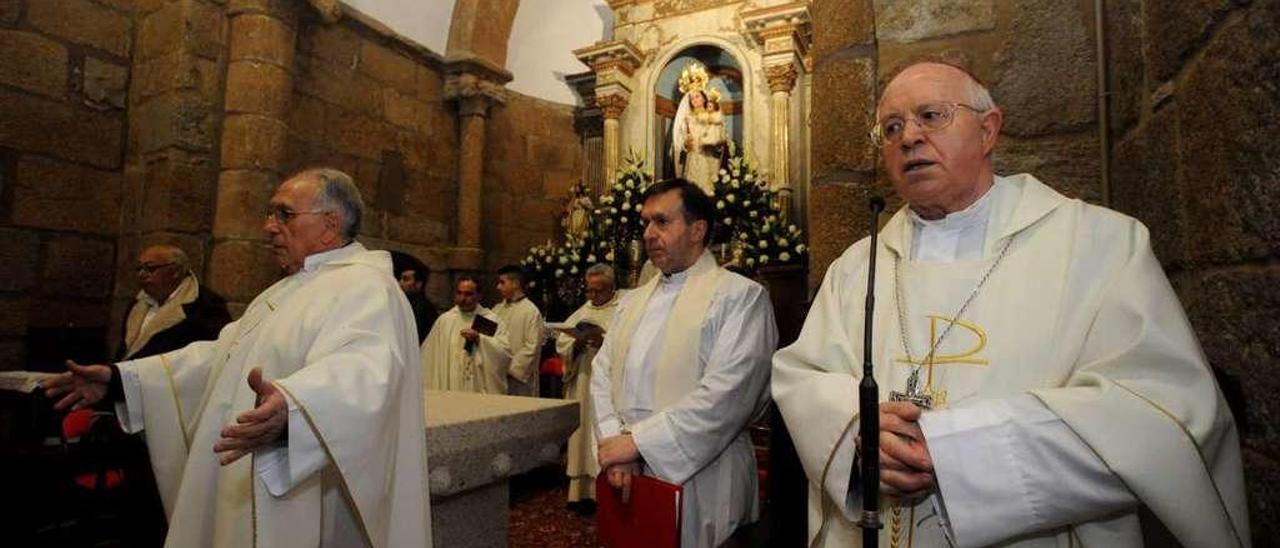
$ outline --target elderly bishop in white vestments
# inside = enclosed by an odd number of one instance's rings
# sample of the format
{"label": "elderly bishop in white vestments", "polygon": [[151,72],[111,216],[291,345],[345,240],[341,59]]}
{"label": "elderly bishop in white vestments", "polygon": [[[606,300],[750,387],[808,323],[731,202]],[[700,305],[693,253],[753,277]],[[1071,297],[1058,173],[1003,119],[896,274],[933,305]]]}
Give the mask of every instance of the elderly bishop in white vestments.
{"label": "elderly bishop in white vestments", "polygon": [[392,275],[390,255],[351,241],[358,230],[362,207],[358,190],[348,176],[333,170],[309,170],[283,183],[272,199],[266,226],[279,260],[289,274],[254,299],[241,319],[226,326],[216,341],[197,342],[176,351],[112,366],[69,364],[72,370],[52,385],[51,393],[68,394],[57,404],[83,406],[117,390],[125,397],[115,405],[122,425],[128,432],[144,431],[170,526],[166,547],[430,546],[430,517],[427,497],[423,395],[412,311]]}
{"label": "elderly bishop in white vestments", "polygon": [[[480,295],[477,282],[471,277],[460,277],[455,284],[455,306],[438,317],[421,348],[423,372],[427,388],[433,390],[461,391],[503,395],[507,394],[508,369],[510,360],[510,352],[506,325],[495,313],[479,304]],[[477,316],[498,324],[494,335],[483,334],[471,329]]]}
{"label": "elderly bishop in white vestments", "polygon": [[[561,332],[557,337],[557,352],[565,359],[564,386],[566,399],[578,401],[580,405],[580,426],[571,436],[568,443],[566,473],[569,479],[567,501],[571,503],[586,499],[595,500],[595,480],[599,470],[595,447],[595,419],[589,391],[592,374],[592,363],[603,340],[594,334],[584,334],[583,338],[576,338]],[[615,289],[614,271],[608,264],[597,264],[588,269],[585,278],[587,301],[563,323],[573,327],[587,321],[607,333],[622,297]]]}
{"label": "elderly bishop in white vestments", "polygon": [[[884,90],[877,130],[889,178],[908,203],[881,229],[876,266],[873,360],[881,397],[881,546],[1143,546],[1143,525],[1162,527],[1186,547],[1248,546],[1250,542],[1237,431],[1184,313],[1152,251],[1147,229],[1133,218],[1060,195],[1030,175],[995,176],[988,161],[1004,116],[981,85],[961,68],[941,63],[920,63],[903,70]],[[849,546],[857,542],[862,492],[854,468],[870,244],[863,238],[829,266],[798,340],[775,355],[772,388],[810,481],[810,534],[816,546]],[[887,399],[892,395],[910,396],[932,408]],[[1159,520],[1139,524],[1143,505]]]}
{"label": "elderly bishop in white vestments", "polygon": [[710,200],[695,184],[678,178],[657,183],[646,190],[642,218],[646,221],[645,242],[649,257],[663,274],[627,294],[593,363],[591,397],[596,410],[599,462],[611,485],[626,491],[631,476],[640,472],[683,486],[683,513],[681,517],[681,547],[710,548],[723,544],[737,528],[758,518],[757,469],[747,426],[766,406],[770,357],[777,346],[777,331],[768,294],[760,284],[719,267],[705,247],[714,214]]}

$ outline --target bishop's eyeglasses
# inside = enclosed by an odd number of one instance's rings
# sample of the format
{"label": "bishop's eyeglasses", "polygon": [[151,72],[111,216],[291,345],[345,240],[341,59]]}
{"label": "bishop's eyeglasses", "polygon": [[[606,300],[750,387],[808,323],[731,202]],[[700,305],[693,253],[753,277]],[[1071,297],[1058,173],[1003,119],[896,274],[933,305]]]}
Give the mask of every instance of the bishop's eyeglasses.
{"label": "bishop's eyeglasses", "polygon": [[923,132],[934,132],[947,128],[954,120],[956,112],[960,107],[981,115],[984,111],[964,103],[946,102],[922,104],[916,107],[911,115],[907,118],[897,115],[888,116],[873,127],[870,132],[872,140],[876,146],[883,146],[890,143],[895,144],[901,141],[908,122],[914,121]]}

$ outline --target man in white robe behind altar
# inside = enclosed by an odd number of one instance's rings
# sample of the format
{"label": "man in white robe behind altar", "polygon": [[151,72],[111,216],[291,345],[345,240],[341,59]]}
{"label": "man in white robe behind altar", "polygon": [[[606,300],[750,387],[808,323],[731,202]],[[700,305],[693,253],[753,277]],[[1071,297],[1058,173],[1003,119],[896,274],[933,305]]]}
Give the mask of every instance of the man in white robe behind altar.
{"label": "man in white robe behind altar", "polygon": [[264,226],[277,259],[287,275],[253,300],[239,320],[224,327],[216,341],[196,342],[176,351],[111,365],[68,365],[71,370],[45,387],[61,398],[56,407],[83,407],[106,397],[114,398],[119,419],[126,432],[144,431],[169,523],[166,547],[430,546],[422,384],[412,311],[391,273],[390,255],[355,243],[364,209],[358,190],[348,175],[329,169],[312,169],[286,180],[270,200]]}
{"label": "man in white robe behind altar", "polygon": [[[881,229],[877,254],[873,350],[874,374],[880,390],[881,546],[1142,546],[1144,533],[1174,538],[1187,547],[1249,546],[1250,537],[1236,428],[1184,313],[1151,248],[1147,229],[1133,218],[1060,195],[1030,175],[996,176],[990,161],[1004,116],[980,82],[960,67],[939,61],[911,64],[890,81],[879,104],[873,136],[881,148],[886,173],[907,204]],[[772,388],[810,481],[810,536],[820,546],[847,546],[856,542],[862,495],[855,464],[869,242],[863,238],[829,266],[798,340],[775,355]],[[1142,506],[1158,519],[1139,521]]]}
{"label": "man in white robe behind altar", "polygon": [[564,384],[564,398],[580,402],[580,425],[568,441],[566,473],[569,479],[567,500],[571,505],[595,499],[595,479],[599,471],[595,448],[595,419],[589,391],[592,375],[592,363],[603,341],[603,334],[607,334],[621,298],[621,293],[617,291],[614,270],[610,265],[601,263],[589,267],[585,275],[585,292],[588,301],[566,319],[565,324],[573,328],[587,322],[599,327],[604,332],[589,330],[576,337],[566,333],[557,334],[557,352],[565,359]]}
{"label": "man in white robe behind altar", "polygon": [[[475,278],[463,275],[456,280],[454,298],[455,306],[438,317],[421,349],[423,373],[427,389],[506,395],[510,357],[507,329],[503,321],[489,309],[479,304],[479,285]],[[472,329],[477,315],[497,324],[496,332],[491,336]]]}
{"label": "man in white robe behind altar", "polygon": [[539,392],[541,353],[545,340],[543,315],[524,293],[524,274],[519,266],[509,265],[499,268],[497,287],[502,300],[493,307],[493,313],[503,321],[511,353],[507,394],[537,397]]}
{"label": "man in white robe behind altar", "polygon": [[679,178],[654,184],[645,191],[642,215],[648,257],[662,273],[624,297],[592,367],[591,399],[596,412],[599,463],[610,484],[628,496],[631,476],[640,472],[683,487],[681,546],[692,548],[720,546],[737,528],[758,518],[757,470],[747,426],[768,402],[769,361],[778,341],[770,296],[760,284],[719,267],[706,247],[713,227],[713,211],[710,199],[693,183]]}

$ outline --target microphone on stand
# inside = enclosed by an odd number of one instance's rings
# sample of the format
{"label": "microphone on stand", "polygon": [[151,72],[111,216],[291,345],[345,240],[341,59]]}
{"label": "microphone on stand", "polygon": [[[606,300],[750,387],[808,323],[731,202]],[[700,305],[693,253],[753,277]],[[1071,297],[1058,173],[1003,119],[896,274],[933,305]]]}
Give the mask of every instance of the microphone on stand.
{"label": "microphone on stand", "polygon": [[[861,517],[858,524],[863,530],[863,548],[878,548],[878,534],[883,525],[880,519],[879,460],[878,387],[873,375],[872,348],[872,334],[874,303],[874,289],[878,243],[878,217],[885,207],[885,200],[879,196],[872,196],[868,202],[871,213],[869,265],[864,318],[863,373],[859,388],[859,434],[861,439],[860,456],[860,471],[863,506]],[[851,478],[858,476],[857,464],[851,472]]]}

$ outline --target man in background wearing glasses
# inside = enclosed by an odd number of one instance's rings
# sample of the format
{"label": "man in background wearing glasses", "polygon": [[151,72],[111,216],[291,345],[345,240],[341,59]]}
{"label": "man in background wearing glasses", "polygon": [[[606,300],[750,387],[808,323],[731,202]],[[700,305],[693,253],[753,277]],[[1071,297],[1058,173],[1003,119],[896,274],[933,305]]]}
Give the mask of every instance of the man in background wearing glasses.
{"label": "man in background wearing glasses", "polygon": [[1147,229],[1133,218],[1062,196],[1029,174],[995,176],[990,160],[1005,116],[982,84],[963,68],[940,61],[910,64],[885,86],[872,135],[897,194],[907,202],[879,232],[875,318],[864,318],[870,239],[855,243],[829,267],[798,340],[775,355],[772,388],[810,481],[810,531],[814,545],[849,546],[855,541],[862,494],[856,467],[858,391],[865,321],[872,321],[874,374],[881,390],[879,455],[883,546],[1143,546],[1145,536],[1161,546],[1176,541],[1186,547],[1248,546],[1249,533],[1238,439],[1233,421],[1183,311],[1152,250]]}
{"label": "man in background wearing glasses", "polygon": [[123,344],[119,353],[120,359],[138,359],[179,349],[195,341],[216,339],[223,326],[231,321],[225,300],[200,283],[191,269],[188,257],[181,249],[170,245],[154,245],[147,248],[140,254],[136,272],[140,287],[135,303],[126,317]]}
{"label": "man in background wearing glasses", "polygon": [[364,211],[359,191],[348,175],[332,169],[310,169],[287,179],[272,196],[263,226],[275,255],[286,276],[253,299],[240,319],[224,328],[216,341],[198,342],[172,352],[111,365],[68,365],[70,371],[44,385],[58,408],[82,407],[104,399],[113,401],[122,426],[129,432],[144,432],[169,524],[166,546],[200,547],[217,546],[430,546],[430,519],[427,495],[422,381],[416,326],[408,302],[394,277],[389,253],[369,250],[356,241]]}

